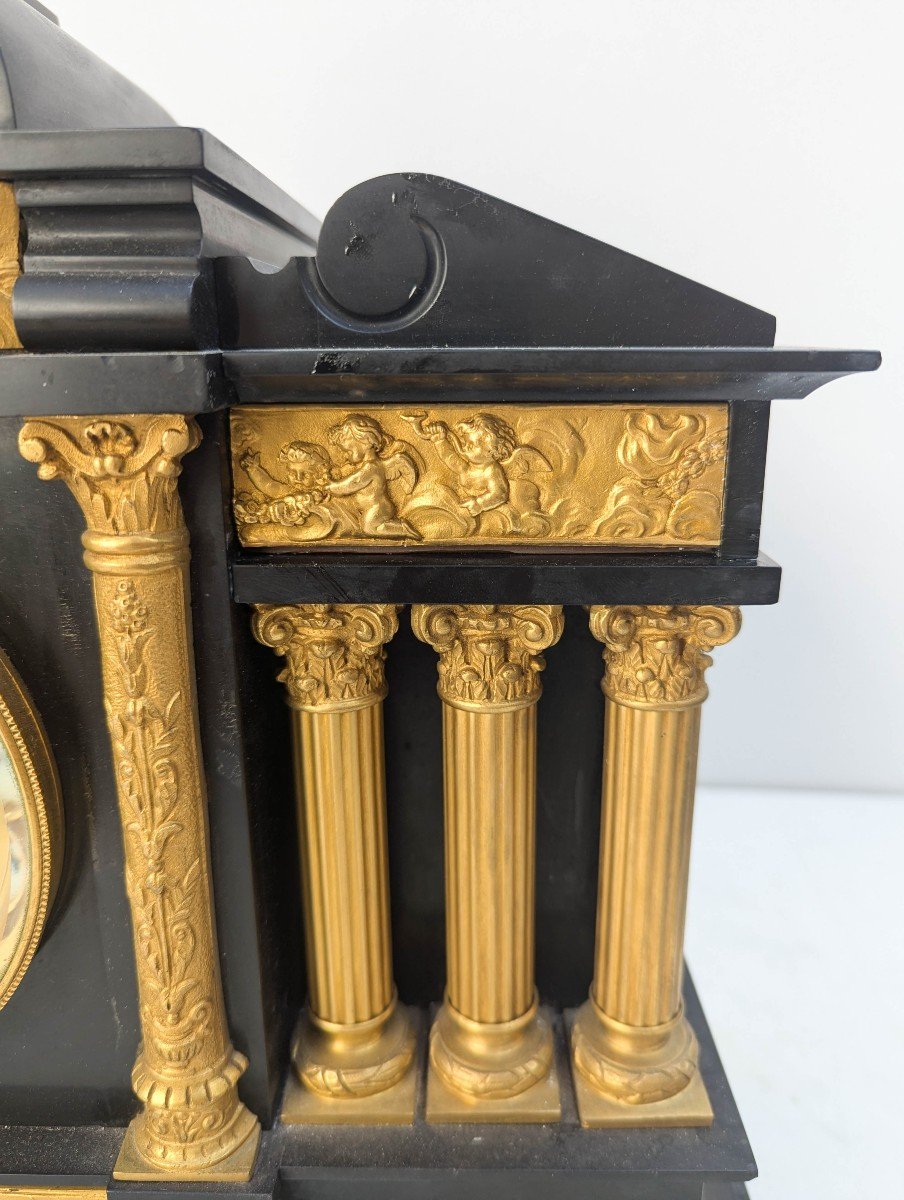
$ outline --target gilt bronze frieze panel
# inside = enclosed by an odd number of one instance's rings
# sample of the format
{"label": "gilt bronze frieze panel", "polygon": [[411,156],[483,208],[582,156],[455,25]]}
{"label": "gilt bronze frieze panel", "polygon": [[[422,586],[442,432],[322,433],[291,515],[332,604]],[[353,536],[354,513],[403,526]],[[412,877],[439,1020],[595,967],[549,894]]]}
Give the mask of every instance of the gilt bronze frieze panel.
{"label": "gilt bronze frieze panel", "polygon": [[728,420],[727,404],[650,407],[636,404],[549,406],[508,404],[491,408],[445,404],[430,409],[383,405],[356,411],[330,406],[236,408],[231,418],[235,517],[241,542],[248,547],[435,547],[464,545],[676,548],[718,545],[721,537]]}

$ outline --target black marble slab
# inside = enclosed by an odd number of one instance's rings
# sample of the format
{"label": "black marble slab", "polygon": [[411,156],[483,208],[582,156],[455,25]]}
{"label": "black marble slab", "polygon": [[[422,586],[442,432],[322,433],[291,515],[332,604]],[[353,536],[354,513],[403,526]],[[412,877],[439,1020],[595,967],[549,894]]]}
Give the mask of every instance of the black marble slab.
{"label": "black marble slab", "polygon": [[177,1195],[186,1200],[220,1194],[257,1200],[276,1196],[281,1200],[416,1200],[674,1200],[739,1200],[744,1194],[736,1186],[755,1177],[756,1167],[743,1125],[690,977],[684,986],[687,1011],[701,1044],[701,1069],[716,1116],[712,1128],[587,1130],[578,1121],[566,1047],[559,1026],[557,1047],[563,1102],[562,1121],[549,1125],[428,1125],[424,1119],[424,1062],[420,1062],[420,1098],[415,1122],[410,1127],[277,1126],[264,1133],[256,1172],[249,1184],[132,1184],[108,1179],[123,1131],[90,1127],[75,1129],[0,1128],[0,1186],[108,1185],[115,1200],[150,1200]]}
{"label": "black marble slab", "polygon": [[277,273],[262,274],[240,258],[222,262],[217,292],[225,346],[335,345],[341,335],[349,345],[472,345],[487,341],[495,345],[714,346],[768,346],[774,341],[775,317],[670,270],[467,185],[438,175],[403,172],[363,181],[338,198],[326,216],[318,240],[316,258],[295,258]]}
{"label": "black marble slab", "polygon": [[389,403],[417,392],[438,402],[539,402],[552,404],[649,400],[653,403],[723,402],[760,403],[774,399],[801,399],[826,383],[849,374],[877,369],[882,359],[877,351],[763,350],[624,350],[526,347],[506,350],[491,347],[437,348],[423,353],[408,349],[317,351],[291,348],[260,351],[173,351],[0,353],[0,415],[20,416],[122,412],[202,412],[241,403]]}
{"label": "black marble slab", "polygon": [[355,553],[301,551],[281,553],[235,552],[231,561],[234,599],[242,603],[501,603],[772,604],[778,599],[781,568],[765,555],[752,559],[720,558],[717,554],[656,552],[643,554],[471,552]]}

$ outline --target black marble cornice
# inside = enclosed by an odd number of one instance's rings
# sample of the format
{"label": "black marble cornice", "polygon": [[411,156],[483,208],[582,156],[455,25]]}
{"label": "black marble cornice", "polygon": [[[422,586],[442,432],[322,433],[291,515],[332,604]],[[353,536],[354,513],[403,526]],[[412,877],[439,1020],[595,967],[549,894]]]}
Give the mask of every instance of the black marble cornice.
{"label": "black marble cornice", "polygon": [[0,179],[12,182],[21,217],[22,273],[13,290],[13,316],[20,339],[28,350],[116,351],[212,349],[220,343],[212,260],[221,255],[246,255],[272,268],[313,252],[319,225],[309,213],[212,136],[198,129],[177,128],[0,133]]}
{"label": "black marble cornice", "polygon": [[0,416],[77,415],[115,411],[200,413],[237,404],[328,402],[340,403],[385,402],[413,392],[442,401],[573,403],[577,402],[646,400],[658,403],[711,401],[743,404],[804,397],[826,383],[849,374],[875,370],[882,360],[878,351],[792,350],[766,348],[636,349],[535,347],[400,348],[318,350],[302,349],[184,352],[165,351],[33,353],[26,351],[0,353]]}
{"label": "black marble cornice", "polygon": [[342,554],[307,550],[303,553],[236,552],[231,565],[235,601],[248,604],[273,603],[455,603],[676,604],[773,604],[778,598],[782,568],[764,554],[752,559],[723,557],[716,553],[482,552],[407,552]]}
{"label": "black marble cornice", "polygon": [[221,356],[217,351],[197,353],[157,352],[103,353],[35,353],[23,352],[0,352],[0,416],[19,417],[124,413],[176,413],[197,414],[229,406],[233,398],[223,372]]}
{"label": "black marble cornice", "polygon": [[443,400],[536,400],[548,403],[602,400],[672,402],[712,401],[733,402],[804,398],[821,385],[849,374],[877,369],[882,360],[878,351],[724,347],[489,346],[341,346],[331,349],[291,348],[224,350],[225,372],[234,383],[239,403],[307,401],[316,396],[342,398],[351,394],[376,402],[414,391]]}

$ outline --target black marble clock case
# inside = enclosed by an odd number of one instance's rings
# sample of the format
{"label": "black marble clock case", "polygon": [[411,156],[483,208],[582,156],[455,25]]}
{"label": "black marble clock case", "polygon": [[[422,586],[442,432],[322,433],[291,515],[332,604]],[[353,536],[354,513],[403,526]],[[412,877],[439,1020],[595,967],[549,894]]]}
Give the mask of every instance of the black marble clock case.
{"label": "black marble clock case", "polygon": [[[64,486],[43,484],[16,448],[23,415],[183,412],[196,415],[204,438],[185,460],[180,489],[191,538],[191,602],[221,970],[232,1041],[251,1061],[239,1091],[266,1129],[253,1181],[220,1189],[244,1196],[501,1197],[722,1200],[741,1195],[756,1166],[691,983],[686,996],[716,1117],[713,1129],[581,1130],[564,1060],[564,1120],[557,1126],[428,1127],[420,1115],[412,1128],[293,1128],[276,1125],[291,1030],[305,995],[288,718],[272,653],[252,640],[248,604],[284,601],[565,603],[566,634],[548,654],[538,721],[536,976],[541,997],[559,1012],[584,1000],[591,976],[596,902],[603,719],[600,647],[587,630],[586,603],[774,603],[781,571],[758,550],[770,401],[804,396],[829,379],[878,366],[876,353],[773,350],[774,318],[656,266],[441,177],[410,173],[364,183],[339,201],[322,226],[208,134],[169,126],[167,115],[19,0],[0,0],[5,85],[16,113],[0,136],[0,179],[13,182],[22,218],[24,274],[15,289],[14,318],[26,350],[0,355],[0,643],[24,677],[46,724],[61,775],[67,845],[63,879],[42,947],[0,1020],[0,1185],[107,1184],[118,1193],[206,1195],[213,1185],[111,1183],[110,1171],[135,1103],[128,1081],[140,1033],[120,830],[103,705],[90,579],[81,559],[82,516]],[[227,411],[233,404],[322,402],[356,406],[416,395],[434,402],[717,401],[731,405],[724,534],[715,552],[266,554],[240,550],[232,523]],[[426,1009],[443,995],[444,945],[441,717],[433,651],[413,638],[404,615],[387,655],[386,761],[395,975],[402,1001]],[[53,70],[65,73],[77,132],[40,90]]]}

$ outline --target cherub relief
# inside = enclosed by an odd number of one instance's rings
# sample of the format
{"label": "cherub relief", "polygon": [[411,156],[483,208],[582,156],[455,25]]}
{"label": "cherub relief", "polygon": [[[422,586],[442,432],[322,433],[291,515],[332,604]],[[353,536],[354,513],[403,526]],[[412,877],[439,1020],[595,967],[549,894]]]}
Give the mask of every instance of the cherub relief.
{"label": "cherub relief", "polygon": [[572,528],[579,519],[588,522],[570,488],[585,451],[584,438],[572,422],[547,414],[515,424],[500,415],[480,411],[451,425],[420,410],[399,414],[434,451],[428,470],[419,452],[406,440],[396,438],[370,413],[352,413],[325,429],[317,442],[297,440],[282,445],[277,457],[282,471],[268,470],[255,448],[260,438],[253,426],[237,425],[238,466],[252,484],[253,491],[236,491],[235,512],[241,526],[278,525],[290,541],[354,538],[449,541],[478,536],[484,539],[534,537]]}
{"label": "cherub relief", "polygon": [[376,537],[420,539],[420,535],[409,522],[399,517],[389,486],[391,482],[400,481],[403,491],[409,493],[414,489],[420,474],[413,449],[406,442],[389,439],[378,422],[367,414],[353,413],[328,430],[328,440],[339,449],[342,460],[339,477],[328,484],[329,495],[350,499],[357,532]]}
{"label": "cherub relief", "polygon": [[[331,461],[327,453],[320,447],[312,443],[297,440],[282,446],[278,456],[279,461],[285,465],[289,485],[294,493],[325,496],[330,480]],[[271,475],[261,464],[259,452],[245,451],[240,458],[240,465],[257,489],[270,499],[279,499],[286,495],[287,484]]]}
{"label": "cherub relief", "polygon": [[322,446],[297,440],[282,446],[277,459],[285,466],[287,479],[279,479],[262,465],[259,453],[245,450],[238,463],[266,503],[244,492],[237,496],[236,510],[241,520],[248,524],[274,523],[296,528],[299,540],[317,540],[330,534],[420,540],[417,530],[400,515],[390,486],[397,483],[402,494],[410,494],[420,476],[420,465],[416,450],[406,442],[390,439],[377,420],[363,413],[351,413],[327,431],[327,442],[336,449],[336,459]]}
{"label": "cherub relief", "polygon": [[[552,411],[514,406],[493,412],[451,409],[459,419],[446,421],[425,410],[378,410],[342,414],[321,409],[313,420],[298,423],[314,440],[293,440],[282,445],[271,470],[260,461],[261,436],[253,424],[236,423],[237,468],[252,485],[248,491],[237,490],[234,509],[240,527],[278,526],[290,542],[374,540],[444,544],[470,540],[502,543],[548,537],[585,543],[716,542],[722,523],[721,473],[709,469],[725,459],[726,431],[702,412],[631,409],[593,425],[589,409],[566,416]],[[403,421],[429,449],[425,456],[409,441],[395,436]],[[252,544],[270,544],[264,530],[251,536]],[[611,484],[613,459],[622,467]]]}
{"label": "cherub relief", "polygon": [[514,428],[500,416],[482,412],[451,427],[443,421],[430,421],[423,410],[402,414],[421,437],[432,443],[438,456],[454,475],[457,503],[472,518],[467,531],[485,534],[522,534],[534,536],[548,532],[550,522],[540,510],[540,489],[529,474],[552,472],[551,464],[535,446],[520,442]]}
{"label": "cherub relief", "polygon": [[280,449],[278,460],[285,468],[287,479],[283,480],[274,476],[263,466],[259,452],[246,449],[240,456],[239,464],[262,498],[243,491],[238,494],[235,503],[236,515],[243,522],[250,525],[274,523],[298,531],[297,536],[303,540],[325,537],[336,529],[337,521],[326,502],[332,466],[329,456],[319,445],[295,439]]}

